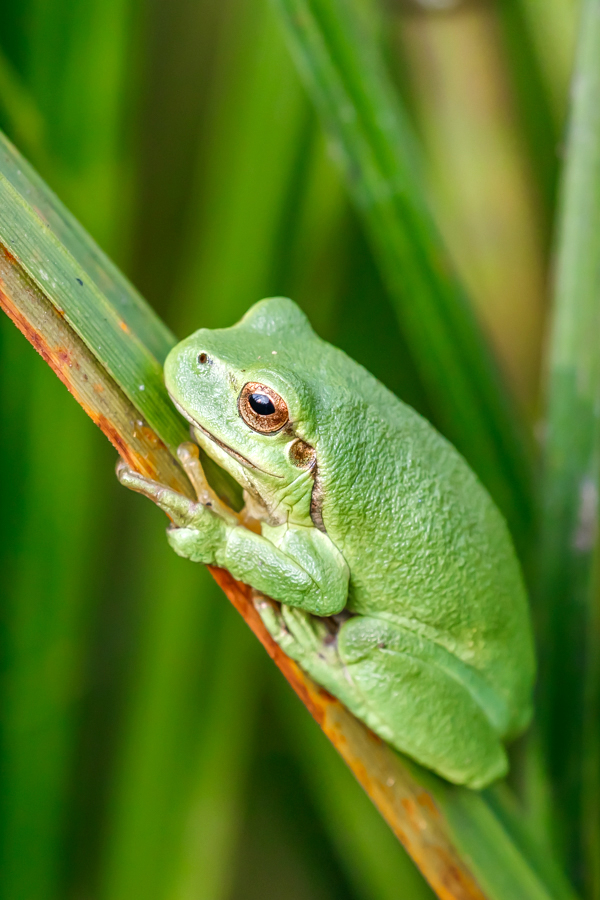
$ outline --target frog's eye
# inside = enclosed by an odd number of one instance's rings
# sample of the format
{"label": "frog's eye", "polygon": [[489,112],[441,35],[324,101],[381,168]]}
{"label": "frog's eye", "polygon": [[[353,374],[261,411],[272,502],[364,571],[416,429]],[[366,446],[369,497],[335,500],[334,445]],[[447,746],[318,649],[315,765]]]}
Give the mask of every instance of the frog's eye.
{"label": "frog's eye", "polygon": [[273,433],[280,430],[288,421],[289,417],[288,407],[282,397],[269,387],[259,383],[250,382],[244,385],[238,399],[238,409],[243,420],[254,430],[261,433]]}

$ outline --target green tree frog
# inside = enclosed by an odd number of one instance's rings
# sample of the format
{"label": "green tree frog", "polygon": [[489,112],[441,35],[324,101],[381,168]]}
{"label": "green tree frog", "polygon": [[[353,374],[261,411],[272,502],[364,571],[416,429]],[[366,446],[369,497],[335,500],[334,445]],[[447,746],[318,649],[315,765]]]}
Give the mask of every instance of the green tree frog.
{"label": "green tree frog", "polygon": [[118,464],[120,482],[152,498],[173,519],[167,537],[177,553],[192,560],[223,567],[254,589],[255,604],[271,636],[306,672],[389,744],[453,782],[480,789],[508,771],[504,742],[522,731],[530,720],[534,656],[527,600],[517,560],[505,522],[481,483],[458,452],[422,417],[398,399],[361,366],[315,334],[302,311],[290,299],[274,298],[257,302],[235,327],[213,330],[201,329],[172,349],[164,365],[166,387],[175,406],[190,423],[196,442],[243,487],[246,506],[241,516],[228,509],[209,488],[192,445],[183,445],[179,454],[197,489],[197,503]]}

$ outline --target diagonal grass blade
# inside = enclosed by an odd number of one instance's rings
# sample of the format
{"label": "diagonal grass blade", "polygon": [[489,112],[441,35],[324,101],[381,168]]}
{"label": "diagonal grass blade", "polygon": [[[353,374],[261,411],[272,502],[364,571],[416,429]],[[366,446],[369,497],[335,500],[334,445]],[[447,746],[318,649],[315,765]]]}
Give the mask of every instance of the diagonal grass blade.
{"label": "diagonal grass blade", "polygon": [[525,440],[461,286],[455,278],[426,205],[415,142],[409,123],[386,74],[369,24],[352,5],[336,0],[276,0],[300,71],[314,99],[379,262],[398,316],[425,387],[437,424],[470,461],[503,510],[518,540],[522,539],[531,519],[531,492],[528,451]]}

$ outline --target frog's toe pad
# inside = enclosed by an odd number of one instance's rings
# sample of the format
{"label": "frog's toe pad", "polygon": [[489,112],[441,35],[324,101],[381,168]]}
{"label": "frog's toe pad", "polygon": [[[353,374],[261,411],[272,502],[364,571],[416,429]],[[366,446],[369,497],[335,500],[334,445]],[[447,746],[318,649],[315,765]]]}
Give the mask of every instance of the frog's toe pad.
{"label": "frog's toe pad", "polygon": [[120,458],[117,463],[115,471],[119,482],[125,486],[130,487],[137,486],[144,483],[146,479],[145,479],[136,472],[121,458]]}
{"label": "frog's toe pad", "polygon": [[119,481],[122,485],[130,489],[143,494],[151,499],[155,500],[166,488],[161,483],[139,473],[130,467],[123,459],[119,459],[116,468],[116,474]]}
{"label": "frog's toe pad", "polygon": [[285,649],[284,644],[293,640],[286,628],[278,604],[260,594],[256,593],[253,599],[254,605],[270,635],[277,643]]}
{"label": "frog's toe pad", "polygon": [[302,648],[305,653],[325,659],[327,655],[327,640],[329,633],[325,623],[306,611],[299,608],[282,605],[281,611],[286,628],[296,641]]}

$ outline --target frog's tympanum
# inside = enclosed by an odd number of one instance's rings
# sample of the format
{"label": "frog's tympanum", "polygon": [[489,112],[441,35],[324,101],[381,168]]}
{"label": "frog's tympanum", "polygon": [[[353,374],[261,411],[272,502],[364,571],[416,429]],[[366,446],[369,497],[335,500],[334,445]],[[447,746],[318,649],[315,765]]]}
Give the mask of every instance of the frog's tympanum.
{"label": "frog's tympanum", "polygon": [[196,445],[183,444],[179,454],[199,494],[197,503],[120,465],[120,481],[154,499],[171,517],[168,539],[177,553],[192,560],[223,567],[254,589],[255,604],[272,637],[309,675],[391,745],[455,783],[481,788],[508,771],[503,741],[520,734],[530,719],[534,658],[526,595],[506,523],[466,461],[431,425],[341,351],[319,338],[292,300],[277,298],[257,302],[236,326],[215,330],[201,329],[172,349],[165,363],[165,381],[171,400],[191,425],[196,443],[242,486],[247,506],[237,515],[218,499],[203,477]]}

